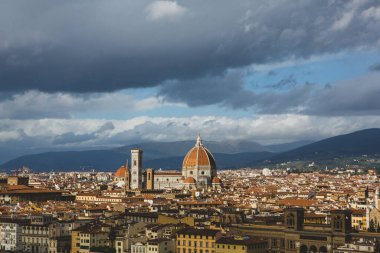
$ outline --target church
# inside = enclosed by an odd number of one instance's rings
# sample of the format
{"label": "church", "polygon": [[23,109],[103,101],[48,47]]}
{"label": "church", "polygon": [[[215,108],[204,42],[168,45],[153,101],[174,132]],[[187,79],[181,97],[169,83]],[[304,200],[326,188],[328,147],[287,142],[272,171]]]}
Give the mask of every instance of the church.
{"label": "church", "polygon": [[125,166],[121,166],[115,173],[114,182],[119,187],[124,187],[126,191],[135,190],[145,190],[182,189],[205,189],[209,188],[218,189],[222,186],[221,180],[217,176],[217,168],[215,160],[211,152],[204,146],[200,135],[199,135],[193,148],[190,149],[185,156],[182,165],[182,172],[178,171],[156,171],[151,168],[143,169],[142,162],[143,154],[143,150],[139,149],[131,149],[131,167],[129,167],[128,161]]}

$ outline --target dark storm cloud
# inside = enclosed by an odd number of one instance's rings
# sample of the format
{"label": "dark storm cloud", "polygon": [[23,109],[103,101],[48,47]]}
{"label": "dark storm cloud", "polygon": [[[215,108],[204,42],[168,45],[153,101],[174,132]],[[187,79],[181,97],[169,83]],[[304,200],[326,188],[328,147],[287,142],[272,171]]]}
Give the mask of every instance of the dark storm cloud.
{"label": "dark storm cloud", "polygon": [[313,97],[306,103],[303,113],[317,115],[363,115],[374,115],[378,116],[380,112],[380,87],[379,83],[380,77],[380,73],[373,73],[368,75],[354,79],[337,82],[333,85],[328,85],[321,89],[316,90]]}
{"label": "dark storm cloud", "polygon": [[378,64],[375,64],[369,67],[371,68],[368,68],[372,71],[380,71],[380,63],[376,63]]}
{"label": "dark storm cloud", "polygon": [[[276,85],[278,87],[280,82],[282,86],[275,89],[267,89],[260,92],[256,92],[248,89],[244,86],[244,74],[240,71],[231,71],[223,75],[216,77],[209,77],[186,81],[173,81],[166,84],[160,88],[159,95],[163,96],[171,102],[184,102],[191,106],[199,106],[217,104],[234,109],[241,108],[252,108],[259,113],[285,113],[290,112],[295,113],[300,112],[298,107],[306,102],[310,98],[311,94],[315,88],[313,84],[307,84],[296,86],[294,75],[279,81]],[[287,90],[278,90],[284,88],[285,85]],[[188,87],[188,89],[181,88]]]}
{"label": "dark storm cloud", "polygon": [[[294,113],[306,115],[321,115],[325,116],[354,115],[378,115],[380,112],[380,85],[379,87],[380,74],[376,72],[358,78],[341,81],[323,86],[307,82],[302,84],[297,83],[293,75],[279,81],[272,88],[259,91],[253,91],[244,86],[244,77],[242,72],[234,71],[218,77],[205,78],[184,82],[172,82],[161,87],[159,94],[165,96],[165,99],[174,102],[182,101],[186,103],[190,106],[199,106],[217,104],[229,108],[251,109],[260,114],[273,114]],[[182,89],[182,84],[190,89]],[[218,84],[220,88],[214,89]]]}
{"label": "dark storm cloud", "polygon": [[0,6],[0,91],[17,91],[34,89],[51,92],[61,91],[84,92],[112,91],[125,88],[155,86],[170,80],[184,81],[181,88],[190,89],[188,80],[210,77],[223,74],[227,69],[242,67],[254,63],[264,63],[281,61],[289,57],[302,58],[359,47],[372,47],[379,38],[378,23],[369,10],[380,5],[379,1],[322,1],[306,0],[232,1],[228,0],[213,2],[190,0],[174,3],[139,0],[133,1],[46,1],[1,1]]}

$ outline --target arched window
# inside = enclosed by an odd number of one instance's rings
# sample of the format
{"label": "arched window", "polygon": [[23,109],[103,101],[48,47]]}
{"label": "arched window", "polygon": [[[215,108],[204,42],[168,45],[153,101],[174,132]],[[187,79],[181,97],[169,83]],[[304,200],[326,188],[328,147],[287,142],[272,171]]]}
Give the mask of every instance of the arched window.
{"label": "arched window", "polygon": [[342,223],[341,216],[336,216],[336,217],[334,221],[334,225],[335,229],[342,229]]}
{"label": "arched window", "polygon": [[313,245],[311,246],[310,247],[310,253],[317,253],[318,251],[317,247]]}
{"label": "arched window", "polygon": [[294,216],[295,215],[291,213],[287,215],[286,219],[286,223],[287,227],[294,227],[295,221]]}
{"label": "arched window", "polygon": [[306,245],[302,245],[300,248],[300,253],[307,253],[308,251],[308,247]]}

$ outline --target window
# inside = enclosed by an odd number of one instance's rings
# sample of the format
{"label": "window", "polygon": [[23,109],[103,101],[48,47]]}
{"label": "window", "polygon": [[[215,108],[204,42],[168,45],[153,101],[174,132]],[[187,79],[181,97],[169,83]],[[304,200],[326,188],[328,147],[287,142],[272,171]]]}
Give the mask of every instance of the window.
{"label": "window", "polygon": [[294,227],[295,220],[294,219],[294,214],[291,213],[287,215],[286,219],[286,223],[288,227]]}
{"label": "window", "polygon": [[291,240],[289,240],[288,243],[288,249],[295,249],[295,242]]}
{"label": "window", "polygon": [[337,216],[334,221],[334,223],[335,229],[342,229],[342,223],[341,216]]}

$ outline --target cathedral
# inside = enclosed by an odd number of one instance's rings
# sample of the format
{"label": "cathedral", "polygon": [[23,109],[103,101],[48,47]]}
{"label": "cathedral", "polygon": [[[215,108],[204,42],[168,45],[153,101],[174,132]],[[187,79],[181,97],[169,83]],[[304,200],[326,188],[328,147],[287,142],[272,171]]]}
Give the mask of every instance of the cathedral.
{"label": "cathedral", "polygon": [[205,189],[210,188],[217,189],[221,187],[221,181],[217,176],[217,168],[215,160],[212,154],[203,144],[201,137],[199,135],[193,148],[191,148],[185,156],[182,165],[182,172],[178,171],[156,171],[151,168],[143,169],[142,160],[143,151],[140,149],[131,149],[131,169],[127,161],[126,166],[121,166],[115,173],[114,182],[119,187],[124,187],[126,191],[141,190],[152,190],[175,189]]}

